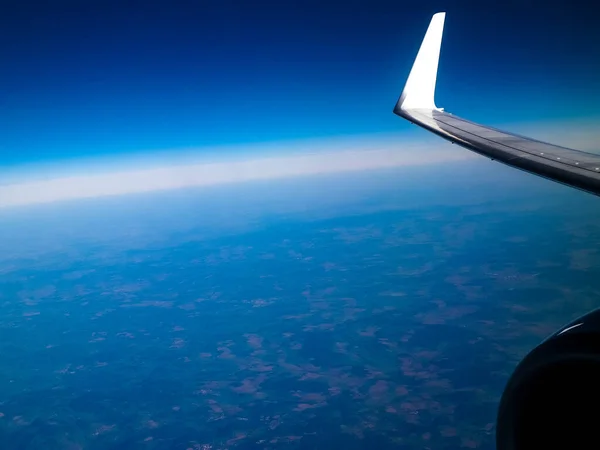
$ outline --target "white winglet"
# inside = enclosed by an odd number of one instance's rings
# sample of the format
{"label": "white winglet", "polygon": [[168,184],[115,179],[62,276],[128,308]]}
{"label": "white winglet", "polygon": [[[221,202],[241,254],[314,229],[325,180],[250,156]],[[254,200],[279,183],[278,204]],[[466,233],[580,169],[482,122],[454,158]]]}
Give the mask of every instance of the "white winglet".
{"label": "white winglet", "polygon": [[432,18],[400,98],[396,104],[393,112],[399,112],[399,110],[416,109],[438,109],[435,105],[434,97],[441,43],[445,17],[445,12],[435,13]]}

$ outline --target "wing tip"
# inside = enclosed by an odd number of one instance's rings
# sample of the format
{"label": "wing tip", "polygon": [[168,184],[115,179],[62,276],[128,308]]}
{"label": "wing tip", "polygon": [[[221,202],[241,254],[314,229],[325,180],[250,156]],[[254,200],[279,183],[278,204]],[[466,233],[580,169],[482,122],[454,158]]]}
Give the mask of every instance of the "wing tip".
{"label": "wing tip", "polygon": [[445,11],[441,11],[434,14],[431,19],[401,95],[394,108],[394,113],[398,114],[403,109],[438,109],[435,105],[434,96],[441,43],[446,13]]}

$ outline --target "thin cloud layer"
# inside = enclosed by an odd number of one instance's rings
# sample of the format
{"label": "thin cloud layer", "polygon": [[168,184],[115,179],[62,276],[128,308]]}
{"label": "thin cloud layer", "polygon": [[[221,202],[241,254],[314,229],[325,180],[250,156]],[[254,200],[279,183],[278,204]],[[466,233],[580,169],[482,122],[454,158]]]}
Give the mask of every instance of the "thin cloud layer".
{"label": "thin cloud layer", "polygon": [[[438,163],[468,159],[474,156],[468,151],[457,151],[440,141],[436,147],[423,142],[407,143],[401,139],[375,138],[368,140],[362,139],[345,150],[339,150],[340,144],[329,140],[327,149],[312,154],[308,148],[304,153],[295,145],[296,153],[288,156],[251,157],[247,156],[220,162],[205,162],[167,167],[123,170],[89,175],[63,176],[50,179],[23,182],[0,186],[0,207],[5,207],[66,200],[138,193],[198,186],[204,186],[260,180],[377,169]],[[286,152],[286,147],[280,153]]]}
{"label": "thin cloud layer", "polygon": [[[324,174],[443,163],[478,158],[475,154],[430,136],[415,138],[397,134],[339,138],[275,144],[271,143],[261,146],[254,144],[242,148],[204,149],[200,152],[182,151],[149,153],[144,160],[135,161],[123,159],[113,161],[110,166],[89,163],[71,175],[59,172],[57,168],[38,175],[36,180],[22,178],[0,186],[0,208],[13,206],[46,203],[67,200],[148,192],[189,187]],[[596,151],[600,135],[595,119],[546,123],[520,124],[504,127],[536,138],[587,151]],[[212,159],[218,154],[223,155],[221,160],[199,160],[200,155],[211,155]],[[165,165],[165,161],[177,161],[176,164]]]}

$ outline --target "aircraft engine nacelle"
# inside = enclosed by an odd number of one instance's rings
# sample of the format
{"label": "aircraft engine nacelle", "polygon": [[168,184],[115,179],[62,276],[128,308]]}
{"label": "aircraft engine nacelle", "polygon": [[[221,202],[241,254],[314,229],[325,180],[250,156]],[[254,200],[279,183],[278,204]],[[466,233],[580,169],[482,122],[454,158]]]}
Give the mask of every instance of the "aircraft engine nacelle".
{"label": "aircraft engine nacelle", "polygon": [[600,308],[568,324],[545,340],[525,357],[517,367],[509,380],[502,396],[498,412],[496,435],[496,450],[569,449],[600,448]]}

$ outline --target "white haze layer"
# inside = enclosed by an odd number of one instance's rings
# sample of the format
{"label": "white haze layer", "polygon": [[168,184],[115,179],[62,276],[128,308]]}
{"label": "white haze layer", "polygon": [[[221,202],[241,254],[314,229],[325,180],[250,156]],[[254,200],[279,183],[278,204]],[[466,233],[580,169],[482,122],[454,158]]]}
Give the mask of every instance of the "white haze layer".
{"label": "white haze layer", "polygon": [[[334,173],[420,165],[439,164],[480,157],[464,149],[451,145],[440,139],[421,132],[336,138],[298,142],[258,144],[225,148],[156,152],[151,153],[142,158],[116,158],[110,161],[89,161],[74,170],[72,162],[61,167],[58,163],[29,173],[24,169],[20,175],[0,174],[0,207],[45,203],[67,200],[148,192],[189,187]],[[591,152],[599,141],[600,134],[595,121],[519,125],[506,128],[541,139]],[[68,166],[71,173],[64,169]]]}

